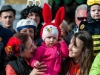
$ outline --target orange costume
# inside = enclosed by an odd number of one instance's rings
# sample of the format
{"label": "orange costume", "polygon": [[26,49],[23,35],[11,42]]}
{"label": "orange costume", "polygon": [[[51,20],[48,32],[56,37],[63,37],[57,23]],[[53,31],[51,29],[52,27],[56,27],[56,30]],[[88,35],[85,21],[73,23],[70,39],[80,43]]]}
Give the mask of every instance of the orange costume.
{"label": "orange costume", "polygon": [[80,66],[79,61],[77,64],[73,64],[75,63],[71,60],[69,68],[69,75],[80,75]]}

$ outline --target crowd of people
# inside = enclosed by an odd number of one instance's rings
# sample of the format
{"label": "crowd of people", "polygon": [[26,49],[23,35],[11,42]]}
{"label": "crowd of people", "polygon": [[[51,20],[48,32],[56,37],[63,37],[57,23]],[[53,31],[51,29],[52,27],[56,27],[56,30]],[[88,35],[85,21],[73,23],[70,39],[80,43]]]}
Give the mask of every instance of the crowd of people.
{"label": "crowd of people", "polygon": [[0,21],[3,25],[0,25],[0,75],[100,75],[100,59],[100,52],[99,54],[100,48],[100,25],[99,27],[100,21],[100,0],[87,0],[87,4],[82,4],[77,7],[75,13],[75,24],[74,28],[70,31],[70,28],[67,22],[64,18],[65,18],[65,9],[62,5],[57,12],[54,20],[52,20],[52,10],[49,4],[44,3],[44,4],[43,8],[37,5],[28,6],[22,10],[20,14],[21,16],[20,20],[17,22],[16,27],[17,31],[16,32],[13,28],[13,21],[15,20],[16,10],[11,7],[13,6],[9,5],[3,5],[0,10]]}

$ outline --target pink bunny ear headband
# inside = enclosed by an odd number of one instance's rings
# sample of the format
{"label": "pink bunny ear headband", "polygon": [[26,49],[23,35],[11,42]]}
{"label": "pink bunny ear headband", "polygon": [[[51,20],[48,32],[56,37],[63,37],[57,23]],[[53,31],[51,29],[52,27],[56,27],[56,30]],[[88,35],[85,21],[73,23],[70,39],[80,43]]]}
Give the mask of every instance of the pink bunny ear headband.
{"label": "pink bunny ear headband", "polygon": [[43,13],[42,11],[44,20],[45,23],[42,28],[40,34],[41,38],[44,40],[46,37],[53,36],[58,39],[59,35],[60,37],[61,31],[60,29],[59,26],[62,22],[64,18],[65,14],[65,10],[64,7],[61,7],[56,14],[55,21],[56,22],[52,23],[52,12],[48,4],[45,3],[43,9]]}

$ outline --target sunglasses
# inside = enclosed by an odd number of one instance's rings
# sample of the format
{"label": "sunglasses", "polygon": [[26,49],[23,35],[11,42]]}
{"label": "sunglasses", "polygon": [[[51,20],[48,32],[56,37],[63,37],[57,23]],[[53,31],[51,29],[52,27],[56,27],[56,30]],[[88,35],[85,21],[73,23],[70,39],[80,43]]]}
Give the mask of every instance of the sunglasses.
{"label": "sunglasses", "polygon": [[87,20],[87,17],[77,17],[78,20],[81,21]]}

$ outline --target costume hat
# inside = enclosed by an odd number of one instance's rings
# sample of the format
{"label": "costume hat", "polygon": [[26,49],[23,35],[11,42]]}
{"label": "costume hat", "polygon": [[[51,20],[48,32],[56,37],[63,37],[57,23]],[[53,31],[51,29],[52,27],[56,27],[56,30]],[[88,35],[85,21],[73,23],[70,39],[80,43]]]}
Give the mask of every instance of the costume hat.
{"label": "costume hat", "polygon": [[17,31],[19,31],[23,29],[24,28],[31,28],[36,29],[37,27],[37,25],[35,21],[28,19],[24,19],[20,20],[17,24],[16,29],[17,27]]}
{"label": "costume hat", "polygon": [[65,14],[65,12],[64,7],[61,7],[56,14],[55,21],[56,22],[52,23],[52,12],[48,4],[45,3],[43,9],[43,16],[45,24],[43,26],[41,30],[41,33],[40,34],[42,39],[44,40],[46,37],[53,36],[58,39],[59,35],[60,37],[61,31],[60,29],[59,26],[62,22],[64,18]]}
{"label": "costume hat", "polygon": [[87,5],[92,6],[90,5],[96,4],[100,4],[100,0],[87,0]]}

